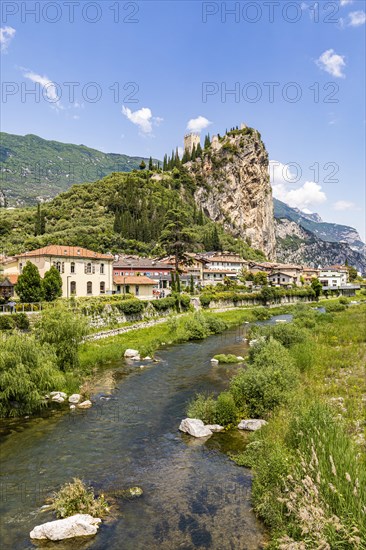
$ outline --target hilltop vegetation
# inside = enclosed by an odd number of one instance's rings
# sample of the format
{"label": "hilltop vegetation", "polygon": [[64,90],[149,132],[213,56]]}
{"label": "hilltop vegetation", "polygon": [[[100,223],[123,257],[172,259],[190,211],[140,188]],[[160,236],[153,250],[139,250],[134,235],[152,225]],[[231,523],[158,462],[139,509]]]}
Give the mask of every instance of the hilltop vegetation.
{"label": "hilltop vegetation", "polygon": [[42,199],[49,199],[66,190],[75,184],[100,179],[115,171],[128,172],[138,168],[142,160],[148,162],[147,158],[137,157],[131,157],[121,154],[105,153],[82,145],[68,144],[43,139],[35,135],[22,136],[9,134],[2,132],[0,136],[0,163],[1,169],[0,192],[0,201],[3,193],[9,206],[18,205],[31,205]]}
{"label": "hilltop vegetation", "polygon": [[264,258],[263,254],[249,247],[247,243],[226,233],[220,224],[211,221],[197,208],[194,200],[195,182],[182,167],[179,171],[176,167],[172,172],[147,171],[143,170],[127,173],[114,173],[100,181],[74,186],[51,201],[42,205],[41,209],[34,207],[10,210],[0,209],[0,230],[2,241],[2,248],[8,255],[34,249],[51,244],[60,244],[85,247],[100,252],[122,252],[160,255],[167,250],[159,242],[168,212],[174,211],[180,213],[189,242],[189,247],[193,252],[221,248],[232,251],[237,251],[247,258]]}

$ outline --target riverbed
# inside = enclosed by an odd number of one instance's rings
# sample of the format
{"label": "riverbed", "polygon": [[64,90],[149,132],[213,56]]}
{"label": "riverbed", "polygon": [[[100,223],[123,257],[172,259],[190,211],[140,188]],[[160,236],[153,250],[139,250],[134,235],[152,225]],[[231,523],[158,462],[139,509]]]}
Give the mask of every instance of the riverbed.
{"label": "riverbed", "polygon": [[243,449],[247,435],[237,430],[223,434],[214,434],[208,441],[197,440],[179,432],[178,426],[185,413],[187,402],[198,392],[211,392],[216,394],[226,388],[230,379],[241,365],[211,366],[210,360],[216,353],[232,353],[245,356],[247,348],[244,338],[246,326],[203,340],[164,348],[157,353],[160,362],[129,362],[122,359],[101,369],[98,384],[92,397],[92,409],[64,413],[61,409],[38,418],[2,423],[1,479],[2,483],[1,506],[1,533],[2,547],[11,550],[36,548],[29,538],[29,532],[35,525],[55,519],[51,513],[40,509],[48,495],[76,476],[91,484],[98,493],[112,494],[132,486],[143,487],[143,497],[128,501],[118,501],[111,518],[104,522],[95,537],[89,540],[46,544],[47,548],[108,550],[165,549],[190,549],[197,548],[258,550],[263,547],[266,532],[250,508],[251,475],[249,470],[236,465],[224,454],[227,449]]}

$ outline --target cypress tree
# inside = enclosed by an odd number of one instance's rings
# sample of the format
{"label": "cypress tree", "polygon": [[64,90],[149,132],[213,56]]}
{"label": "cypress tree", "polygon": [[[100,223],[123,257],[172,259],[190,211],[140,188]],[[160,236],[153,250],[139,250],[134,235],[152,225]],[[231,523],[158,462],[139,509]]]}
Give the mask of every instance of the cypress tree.
{"label": "cypress tree", "polygon": [[190,293],[193,294],[194,294],[194,281],[193,276],[191,273],[190,282]]}
{"label": "cypress tree", "polygon": [[201,143],[198,143],[196,151],[196,158],[201,157],[202,155],[202,148],[200,144]]}
{"label": "cypress tree", "polygon": [[167,171],[168,167],[168,161],[167,154],[164,155],[163,164],[163,171]]}
{"label": "cypress tree", "polygon": [[153,163],[151,155],[149,159],[149,164],[148,168],[151,172],[153,169]]}
{"label": "cypress tree", "polygon": [[193,162],[196,158],[196,149],[195,144],[192,149],[191,155],[191,159]]}
{"label": "cypress tree", "polygon": [[210,147],[211,143],[210,136],[209,132],[205,137],[204,143],[204,147],[205,149]]}
{"label": "cypress tree", "polygon": [[172,270],[171,275],[171,292],[175,292],[176,291],[176,287],[175,280],[174,272]]}

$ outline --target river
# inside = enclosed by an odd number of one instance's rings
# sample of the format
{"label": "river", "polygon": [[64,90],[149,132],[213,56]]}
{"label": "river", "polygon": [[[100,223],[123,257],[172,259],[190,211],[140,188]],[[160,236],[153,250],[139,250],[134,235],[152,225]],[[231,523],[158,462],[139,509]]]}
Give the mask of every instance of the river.
{"label": "river", "polygon": [[217,353],[245,354],[246,346],[243,342],[244,328],[237,328],[201,341],[166,347],[157,353],[158,363],[130,363],[122,360],[101,369],[98,384],[92,397],[93,407],[87,410],[64,413],[60,411],[27,420],[2,423],[1,478],[1,534],[2,548],[11,550],[36,548],[29,540],[29,533],[35,525],[54,519],[51,513],[39,510],[47,496],[74,477],[79,477],[94,486],[97,492],[113,492],[135,486],[143,487],[143,497],[128,501],[119,501],[112,518],[102,524],[97,535],[89,540],[46,544],[48,548],[61,550],[86,549],[100,550],[185,549],[200,548],[250,550],[263,548],[265,530],[252,512],[250,499],[251,475],[249,470],[235,465],[224,453],[229,448],[243,448],[247,434],[235,430],[225,434],[214,434],[208,441],[197,440],[179,432],[178,426],[185,413],[187,403],[197,391],[217,393],[227,387],[229,380],[240,366],[236,365],[211,366],[210,358]]}

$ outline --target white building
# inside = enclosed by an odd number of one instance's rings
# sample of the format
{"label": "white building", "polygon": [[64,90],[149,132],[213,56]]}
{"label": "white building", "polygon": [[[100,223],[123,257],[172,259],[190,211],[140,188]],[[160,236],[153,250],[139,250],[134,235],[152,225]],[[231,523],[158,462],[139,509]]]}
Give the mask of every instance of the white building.
{"label": "white building", "polygon": [[342,287],[346,285],[348,280],[348,271],[346,267],[338,266],[332,266],[320,269],[319,280],[323,287],[330,288],[338,288]]}

